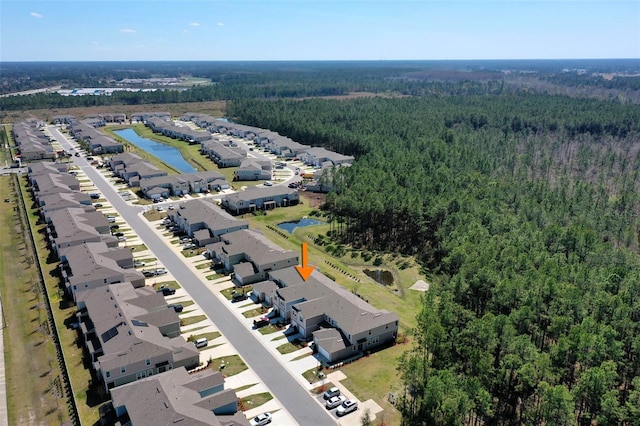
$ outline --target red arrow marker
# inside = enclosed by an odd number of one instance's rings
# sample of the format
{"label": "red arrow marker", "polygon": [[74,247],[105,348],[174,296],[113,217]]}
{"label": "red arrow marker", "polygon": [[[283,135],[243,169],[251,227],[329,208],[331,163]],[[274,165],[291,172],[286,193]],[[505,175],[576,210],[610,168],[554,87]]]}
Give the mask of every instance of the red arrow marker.
{"label": "red arrow marker", "polygon": [[302,251],[302,265],[296,265],[295,267],[305,282],[308,279],[315,268],[314,266],[308,266],[308,248],[307,243],[303,242],[301,245]]}

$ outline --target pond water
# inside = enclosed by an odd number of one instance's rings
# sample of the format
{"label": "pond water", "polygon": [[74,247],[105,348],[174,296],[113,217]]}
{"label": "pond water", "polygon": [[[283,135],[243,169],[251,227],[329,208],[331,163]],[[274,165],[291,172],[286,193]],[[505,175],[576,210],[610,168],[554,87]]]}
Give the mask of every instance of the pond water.
{"label": "pond water", "polygon": [[290,233],[293,233],[294,229],[299,227],[303,227],[321,224],[325,223],[314,219],[310,219],[305,217],[297,221],[287,222],[278,224],[277,226],[285,230]]}
{"label": "pond water", "polygon": [[393,274],[389,271],[385,270],[367,270],[369,269],[365,270],[364,269],[364,273],[379,283],[386,286],[393,284],[394,280]]}
{"label": "pond water", "polygon": [[198,171],[186,162],[177,148],[140,137],[133,129],[125,129],[121,130],[116,130],[113,132],[137,147],[146,151],[158,158],[162,161],[184,173],[193,173]]}

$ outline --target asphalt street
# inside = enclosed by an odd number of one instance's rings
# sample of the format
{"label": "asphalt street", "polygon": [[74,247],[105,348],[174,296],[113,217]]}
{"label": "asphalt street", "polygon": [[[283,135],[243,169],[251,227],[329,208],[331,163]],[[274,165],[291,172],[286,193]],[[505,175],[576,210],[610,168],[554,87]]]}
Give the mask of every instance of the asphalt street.
{"label": "asphalt street", "polygon": [[[140,214],[144,207],[128,205],[103,175],[92,166],[82,156],[73,158],[109,202],[140,238],[146,246],[150,247],[163,266],[172,274],[236,349],[238,353],[298,423],[305,426],[335,426],[336,420],[332,418],[325,408],[319,405],[299,381],[292,377],[282,363],[270,352],[236,319],[227,306],[212,293],[180,258],[166,244],[154,231],[146,220]],[[67,152],[74,149],[57,128],[50,128],[52,134]]]}

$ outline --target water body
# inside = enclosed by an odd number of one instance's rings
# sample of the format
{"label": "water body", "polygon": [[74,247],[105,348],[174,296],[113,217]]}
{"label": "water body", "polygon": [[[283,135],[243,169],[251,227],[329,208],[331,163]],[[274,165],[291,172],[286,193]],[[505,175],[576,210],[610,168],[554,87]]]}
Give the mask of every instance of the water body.
{"label": "water body", "polygon": [[364,270],[364,273],[379,283],[386,286],[393,284],[394,280],[393,274],[389,271],[385,270]]}
{"label": "water body", "polygon": [[310,219],[305,217],[297,221],[287,222],[281,223],[276,226],[280,227],[290,233],[293,233],[294,229],[299,227],[303,227],[321,224],[325,223],[314,219]]}
{"label": "water body", "polygon": [[160,143],[141,137],[132,129],[125,129],[121,130],[116,130],[113,132],[137,147],[151,154],[183,173],[193,173],[197,171],[183,158],[180,152],[177,148]]}

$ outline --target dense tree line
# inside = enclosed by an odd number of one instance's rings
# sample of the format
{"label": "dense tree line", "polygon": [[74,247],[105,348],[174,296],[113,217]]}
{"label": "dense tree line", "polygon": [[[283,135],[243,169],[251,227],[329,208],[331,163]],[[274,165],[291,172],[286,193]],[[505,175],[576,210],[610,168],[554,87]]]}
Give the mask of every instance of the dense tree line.
{"label": "dense tree line", "polygon": [[435,283],[423,298],[413,348],[401,358],[398,368],[407,387],[400,406],[405,425],[468,424],[640,424],[640,340],[639,229],[640,107],[560,96],[502,93],[384,99],[277,101],[238,101],[229,110],[238,121],[269,128],[302,142],[356,155],[357,162],[334,177],[335,191],[328,196],[327,211],[336,223],[331,235],[342,242],[371,249],[413,254],[424,264]]}

